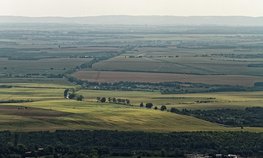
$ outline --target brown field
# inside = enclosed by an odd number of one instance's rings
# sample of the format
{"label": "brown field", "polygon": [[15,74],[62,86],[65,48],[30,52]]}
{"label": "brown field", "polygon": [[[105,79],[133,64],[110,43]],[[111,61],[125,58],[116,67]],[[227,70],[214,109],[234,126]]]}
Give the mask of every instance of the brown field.
{"label": "brown field", "polygon": [[112,83],[122,81],[143,82],[149,82],[153,83],[164,82],[182,82],[203,83],[209,84],[230,85],[252,86],[253,86],[255,82],[263,82],[263,77],[250,76],[236,75],[198,75],[182,74],[160,73],[154,73],[132,72],[124,72],[104,71],[79,71],[73,74],[73,75],[79,79],[88,81],[93,82],[110,82]]}

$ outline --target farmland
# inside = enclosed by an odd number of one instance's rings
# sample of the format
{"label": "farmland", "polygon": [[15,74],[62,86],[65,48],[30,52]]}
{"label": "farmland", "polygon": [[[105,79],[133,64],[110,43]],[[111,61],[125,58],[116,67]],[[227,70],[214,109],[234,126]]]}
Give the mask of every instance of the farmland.
{"label": "farmland", "polygon": [[24,157],[48,156],[53,157],[68,157],[67,153],[75,157],[81,153],[93,158],[112,156],[116,158],[137,156],[158,157],[183,157],[189,153],[207,153],[211,154],[224,153],[237,153],[243,156],[256,155],[262,154],[262,143],[263,123],[262,119],[263,109],[263,39],[262,28],[198,26],[194,27],[170,26],[130,26],[70,24],[25,24],[14,25],[4,24],[0,25],[0,139],[0,158],[2,153],[18,153]]}
{"label": "farmland", "polygon": [[262,57],[260,61],[243,61],[232,59],[211,59],[211,57],[180,57],[172,59],[155,59],[144,57],[146,58],[140,58],[130,59],[123,57],[117,57],[94,65],[94,70],[121,71],[131,71],[154,72],[160,72],[185,74],[195,74],[210,75],[208,74],[217,75],[255,75],[262,76],[262,67],[249,67],[249,64],[254,63],[262,63]]}
{"label": "farmland", "polygon": [[[1,25],[0,38],[0,104],[1,130],[24,131],[35,131],[65,129],[110,130],[119,130],[157,132],[188,131],[239,131],[240,127],[229,127],[190,116],[163,111],[138,107],[142,103],[152,103],[158,110],[164,104],[169,112],[172,108],[193,110],[239,109],[244,109],[248,107],[262,107],[263,103],[262,96],[263,68],[262,41],[263,37],[259,30],[256,34],[245,28],[240,28],[235,32],[229,32],[227,28],[221,28],[219,33],[216,27],[204,34],[198,27],[194,28],[169,27],[161,26],[159,28],[142,26],[115,26],[65,25],[60,30],[60,25],[45,24],[43,27],[36,24],[20,24],[15,26]],[[127,99],[131,100],[131,105],[125,105],[115,104],[111,102],[101,103],[97,101],[97,97],[114,97]],[[63,93],[66,88],[74,89],[75,93],[84,97],[82,101],[64,99]],[[259,127],[247,127],[243,130],[259,132],[263,129]]]}
{"label": "farmland", "polygon": [[251,86],[255,86],[253,85],[257,82],[263,82],[263,77],[254,76],[230,75],[197,75],[183,74],[161,73],[154,73],[132,72],[127,72],[107,71],[79,71],[75,73],[74,72],[74,77],[91,82],[97,82],[101,83],[108,82],[113,83],[122,81],[135,82],[148,82],[152,83],[165,82],[184,82],[199,83],[228,85]]}
{"label": "farmland", "polygon": [[[167,35],[167,37],[164,41],[164,35],[153,35],[143,39],[149,39],[153,38],[152,41],[156,42],[155,46],[151,46],[151,44],[144,46],[140,46],[132,51],[117,57],[98,63],[93,66],[94,70],[104,70],[133,71],[156,72],[183,73],[184,74],[211,74],[234,75],[251,75],[262,76],[262,67],[251,67],[250,64],[262,63],[262,53],[260,44],[256,42],[262,38],[261,34],[257,36],[246,34],[241,37],[235,34],[229,35],[198,34],[192,35],[186,34],[182,35],[173,34],[175,35]],[[161,40],[156,40],[159,36]],[[161,42],[169,42],[164,44]]]}

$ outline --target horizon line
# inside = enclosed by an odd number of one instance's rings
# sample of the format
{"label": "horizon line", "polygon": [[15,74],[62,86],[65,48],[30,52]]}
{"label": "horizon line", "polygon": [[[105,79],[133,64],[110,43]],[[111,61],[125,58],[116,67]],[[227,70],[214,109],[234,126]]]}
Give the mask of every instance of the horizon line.
{"label": "horizon line", "polygon": [[94,17],[115,17],[119,16],[128,17],[186,17],[184,18],[193,17],[239,17],[256,18],[262,18],[263,16],[255,16],[237,15],[192,15],[188,16],[174,15],[124,15],[117,15],[111,14],[113,15],[96,15],[78,16],[31,16],[9,15],[0,15],[0,17],[13,17],[30,18],[77,18]]}

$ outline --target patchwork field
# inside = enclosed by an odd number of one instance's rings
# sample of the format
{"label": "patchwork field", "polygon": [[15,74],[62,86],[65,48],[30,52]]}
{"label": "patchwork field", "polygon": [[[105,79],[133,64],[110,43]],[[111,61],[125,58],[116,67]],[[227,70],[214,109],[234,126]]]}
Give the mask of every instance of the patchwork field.
{"label": "patchwork field", "polygon": [[[248,106],[262,106],[262,92],[244,93],[228,93],[176,95],[162,95],[157,92],[145,92],[105,91],[83,90],[76,92],[85,96],[85,101],[76,101],[64,99],[63,94],[64,89],[69,87],[65,85],[43,84],[4,84],[13,86],[13,88],[0,88],[0,100],[33,100],[29,102],[5,103],[0,103],[0,115],[1,121],[0,130],[25,131],[54,130],[59,129],[100,129],[117,130],[140,131],[168,132],[175,131],[207,131],[214,130],[219,131],[240,130],[240,128],[227,127],[195,118],[190,116],[180,115],[168,112],[163,112],[158,110],[139,108],[139,102],[152,102],[158,106],[165,103],[170,103],[169,107],[188,108],[203,108],[203,109],[228,107],[235,108],[242,108]],[[128,106],[109,103],[97,103],[95,98],[99,96],[112,97],[129,98],[133,106]],[[208,100],[214,97],[215,102],[209,104],[195,103],[198,100]],[[248,128],[244,130],[253,131],[263,131],[263,128]]]}
{"label": "patchwork field", "polygon": [[161,73],[152,73],[134,72],[130,72],[98,71],[77,71],[77,72],[73,74],[73,76],[81,80],[90,81],[88,82],[111,83],[123,81],[136,82],[148,82],[152,83],[167,82],[184,82],[199,83],[225,85],[229,85],[250,86],[254,86],[255,81],[256,82],[263,82],[263,77],[252,76],[232,75],[195,75],[183,74]]}
{"label": "patchwork field", "polygon": [[[159,108],[163,105],[167,106],[168,110],[174,107],[180,109],[222,109],[226,108],[241,109],[248,107],[263,107],[263,92],[259,91],[262,85],[252,89],[255,82],[263,82],[262,30],[253,31],[242,28],[229,33],[228,28],[221,28],[218,33],[216,28],[205,33],[200,28],[158,27],[103,26],[69,25],[63,27],[46,24],[42,26],[21,24],[16,26],[1,25],[0,40],[0,130],[25,131],[34,131],[64,129],[117,130],[161,132],[184,131],[240,131],[240,128],[228,127],[189,116],[139,107],[139,103],[153,103],[155,107]],[[156,83],[161,82],[191,82],[191,84],[178,85],[162,87],[148,87],[147,91],[132,91],[132,85],[128,85],[129,91],[113,91],[115,89],[125,90],[122,86],[116,87],[101,87],[112,91],[98,90],[89,90],[84,88],[96,89],[96,84],[85,87],[85,83],[68,77],[65,73],[74,71],[73,76],[79,79],[98,83],[123,81]],[[131,100],[131,106],[109,103],[97,103],[97,97],[113,97]],[[85,100],[79,101],[64,99],[64,92],[65,88],[76,88],[76,95],[83,95]],[[247,127],[243,130],[263,132],[263,128],[251,128]],[[205,88],[192,83],[213,84]],[[142,83],[137,90],[146,90]],[[213,89],[224,91],[220,93],[213,93]],[[239,89],[236,85],[248,87]],[[215,87],[214,84],[227,86]],[[211,93],[199,93],[207,91]]]}

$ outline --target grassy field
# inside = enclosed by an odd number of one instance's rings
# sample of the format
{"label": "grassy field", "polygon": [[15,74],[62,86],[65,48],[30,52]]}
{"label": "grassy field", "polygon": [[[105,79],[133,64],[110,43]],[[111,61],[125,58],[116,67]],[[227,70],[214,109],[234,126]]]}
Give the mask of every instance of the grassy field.
{"label": "grassy field", "polygon": [[256,82],[263,82],[263,77],[252,76],[232,75],[196,75],[182,74],[160,73],[152,73],[134,72],[130,72],[98,71],[79,71],[75,73],[74,72],[73,76],[79,79],[91,82],[107,83],[111,83],[123,81],[136,82],[148,82],[152,83],[167,82],[182,82],[201,83],[219,85],[231,85],[236,86],[234,85],[245,86],[254,86],[255,81]]}
{"label": "grassy field", "polygon": [[[262,92],[256,92],[243,94],[241,93],[221,93],[181,95],[162,95],[157,92],[138,92],[104,91],[82,90],[77,93],[85,95],[86,100],[79,102],[80,101],[67,100],[63,98],[63,90],[68,86],[62,85],[57,86],[53,84],[12,84],[14,88],[0,88],[0,100],[21,100],[30,99],[34,102],[14,103],[0,103],[0,115],[1,121],[0,126],[0,130],[27,131],[52,130],[61,129],[85,129],[96,130],[100,129],[111,130],[146,131],[160,132],[183,131],[224,131],[241,130],[238,128],[226,127],[188,116],[180,115],[168,112],[163,112],[158,110],[139,108],[138,104],[142,101],[152,102],[157,105],[170,102],[173,104],[169,105],[184,108],[221,108],[225,107],[240,108],[248,106],[262,105]],[[129,98],[134,106],[129,106],[104,103],[97,103],[95,99],[97,96]],[[221,102],[209,105],[191,104],[197,100],[209,100],[210,97],[217,97],[213,99]],[[246,127],[245,130],[252,131],[263,131],[263,128],[250,128]],[[189,104],[184,104],[188,102]]]}

